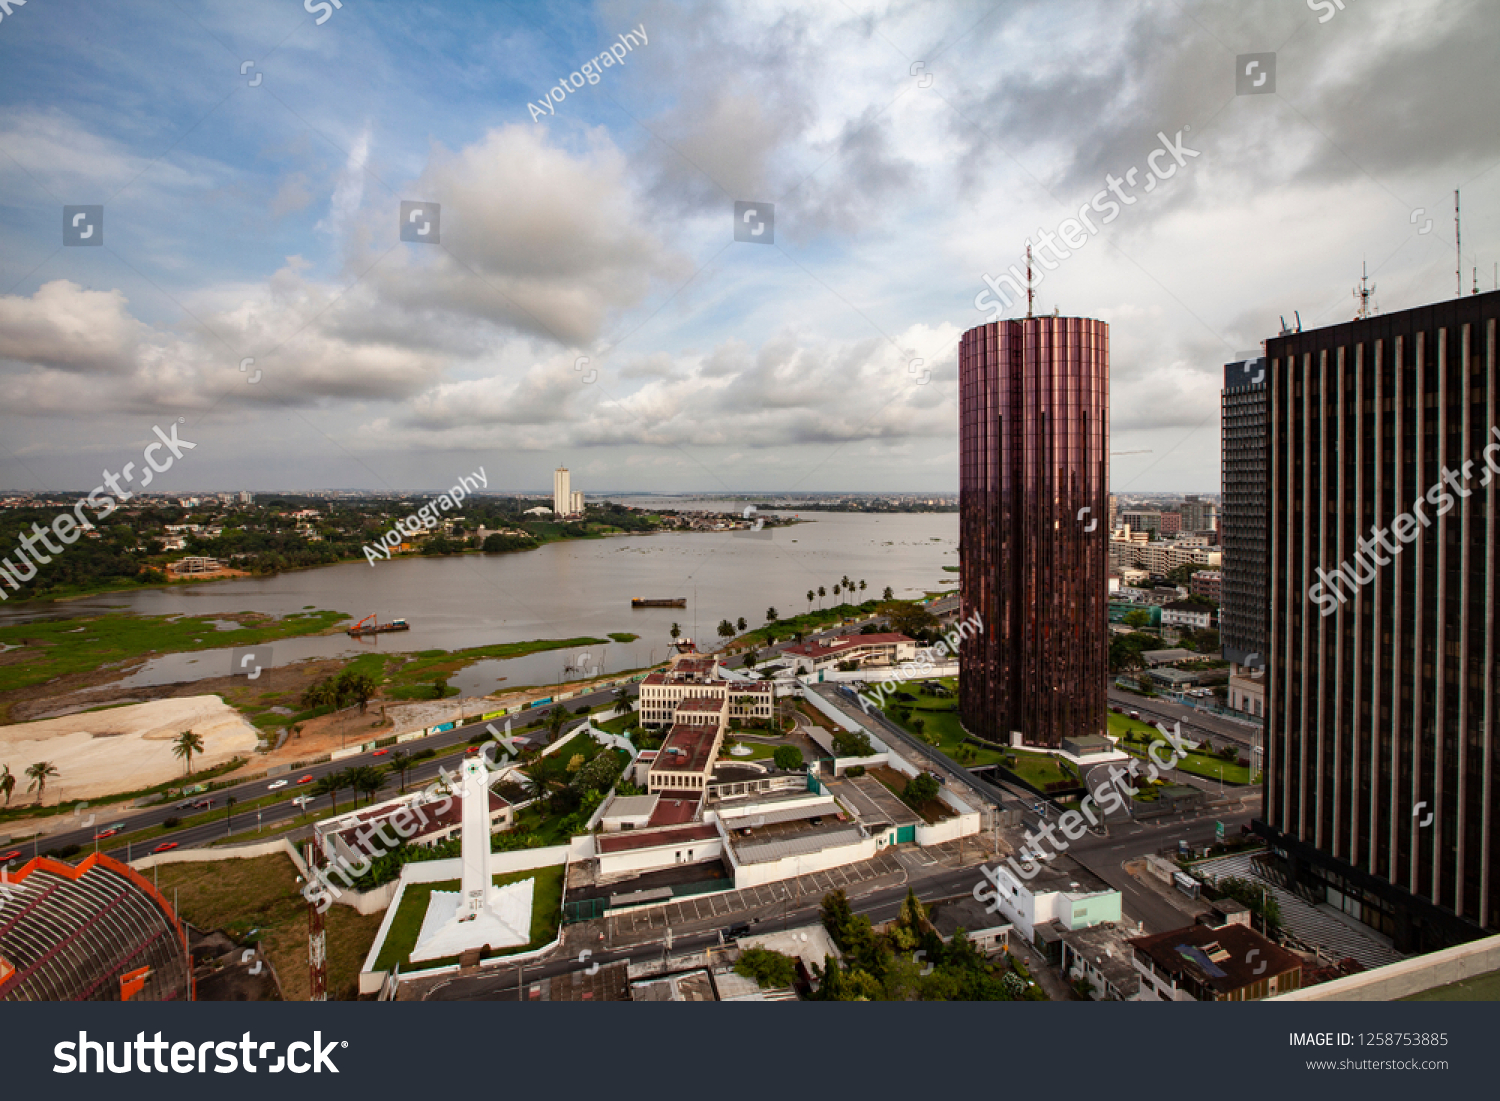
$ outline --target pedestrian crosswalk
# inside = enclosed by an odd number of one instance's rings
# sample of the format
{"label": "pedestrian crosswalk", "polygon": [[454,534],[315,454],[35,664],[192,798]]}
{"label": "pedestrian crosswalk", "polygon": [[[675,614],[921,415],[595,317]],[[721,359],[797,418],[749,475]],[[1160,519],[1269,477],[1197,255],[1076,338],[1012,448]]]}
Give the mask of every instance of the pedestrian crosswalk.
{"label": "pedestrian crosswalk", "polygon": [[1372,933],[1363,932],[1346,916],[1325,905],[1312,905],[1301,897],[1280,887],[1260,875],[1253,861],[1254,854],[1234,854],[1194,864],[1193,871],[1201,877],[1216,879],[1229,876],[1251,879],[1267,886],[1279,904],[1284,927],[1296,939],[1317,948],[1332,962],[1351,957],[1369,969],[1400,961],[1406,958]]}

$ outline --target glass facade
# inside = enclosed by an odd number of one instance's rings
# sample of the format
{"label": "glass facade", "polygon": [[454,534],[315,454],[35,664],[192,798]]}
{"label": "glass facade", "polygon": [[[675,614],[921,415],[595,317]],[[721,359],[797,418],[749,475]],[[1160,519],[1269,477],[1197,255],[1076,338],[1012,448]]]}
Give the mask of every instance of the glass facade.
{"label": "glass facade", "polygon": [[1108,325],[1088,318],[1040,317],[989,323],[965,332],[960,345],[960,548],[964,617],[980,614],[983,629],[961,645],[960,711],[965,728],[980,738],[1009,744],[1018,732],[1023,744],[1060,748],[1064,738],[1101,734],[1105,730],[1107,662]]}
{"label": "glass facade", "polygon": [[1498,295],[1492,292],[1268,341],[1270,594],[1265,825],[1278,847],[1306,868],[1299,880],[1342,907],[1354,884],[1399,948],[1431,947],[1495,929],[1500,848],[1495,845],[1496,707],[1500,684],[1497,626],[1497,482],[1485,460],[1500,462],[1496,353]]}

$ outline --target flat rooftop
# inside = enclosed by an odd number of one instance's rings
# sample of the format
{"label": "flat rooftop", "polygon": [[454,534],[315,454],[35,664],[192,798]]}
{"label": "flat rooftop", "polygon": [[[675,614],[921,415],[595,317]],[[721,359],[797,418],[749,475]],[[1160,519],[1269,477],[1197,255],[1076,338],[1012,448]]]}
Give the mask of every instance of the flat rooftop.
{"label": "flat rooftop", "polygon": [[1189,975],[1221,993],[1230,993],[1258,981],[1278,976],[1303,966],[1303,960],[1243,924],[1232,924],[1219,927],[1198,925],[1133,939],[1128,942],[1135,952],[1150,959],[1159,969],[1178,976]]}
{"label": "flat rooftop", "polygon": [[681,701],[676,706],[676,711],[703,712],[720,712],[724,710],[727,704],[726,697],[696,697]]}
{"label": "flat rooftop", "polygon": [[653,771],[687,772],[696,773],[705,771],[712,762],[711,758],[718,732],[717,727],[676,724],[671,729],[651,767]]}
{"label": "flat rooftop", "polygon": [[883,823],[899,827],[923,824],[925,820],[876,779],[867,775],[858,777],[845,777],[824,781],[830,792],[862,822],[869,826]]}
{"label": "flat rooftop", "polygon": [[598,835],[595,840],[598,852],[603,855],[635,850],[714,840],[719,840],[721,836],[716,826],[707,823],[686,826],[626,831],[619,833]]}
{"label": "flat rooftop", "polygon": [[700,798],[695,794],[678,794],[659,793],[658,798],[648,822],[648,826],[653,828],[683,824],[698,820],[701,803]]}

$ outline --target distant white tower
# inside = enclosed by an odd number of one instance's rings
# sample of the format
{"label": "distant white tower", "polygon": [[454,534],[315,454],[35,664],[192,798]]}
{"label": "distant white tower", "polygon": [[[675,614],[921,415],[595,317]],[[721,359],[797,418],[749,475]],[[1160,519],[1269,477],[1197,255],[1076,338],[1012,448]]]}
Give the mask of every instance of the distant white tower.
{"label": "distant white tower", "polygon": [[474,920],[486,907],[492,884],[490,861],[491,856],[488,773],[487,765],[481,758],[465,759],[462,768],[463,785],[461,849],[462,871],[462,899],[459,909],[458,921]]}
{"label": "distant white tower", "polygon": [[554,473],[554,483],[553,512],[559,516],[567,515],[571,510],[570,472],[566,467],[558,467]]}
{"label": "distant white tower", "polygon": [[585,512],[584,494],[580,491],[572,491],[570,498],[570,514],[581,515]]}

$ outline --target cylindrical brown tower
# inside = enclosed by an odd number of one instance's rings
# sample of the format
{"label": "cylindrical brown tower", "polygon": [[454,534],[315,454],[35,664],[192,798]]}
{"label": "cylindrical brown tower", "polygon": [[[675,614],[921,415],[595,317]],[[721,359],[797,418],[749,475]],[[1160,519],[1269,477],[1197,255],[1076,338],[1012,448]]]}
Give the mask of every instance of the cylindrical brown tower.
{"label": "cylindrical brown tower", "polygon": [[1085,318],[1039,317],[985,324],[965,332],[960,347],[960,552],[964,618],[980,615],[981,630],[961,643],[961,718],[967,730],[979,737],[1008,744],[1016,731],[1025,744],[1060,749],[1063,739],[1104,733],[1106,722],[1107,630],[1108,325]]}

